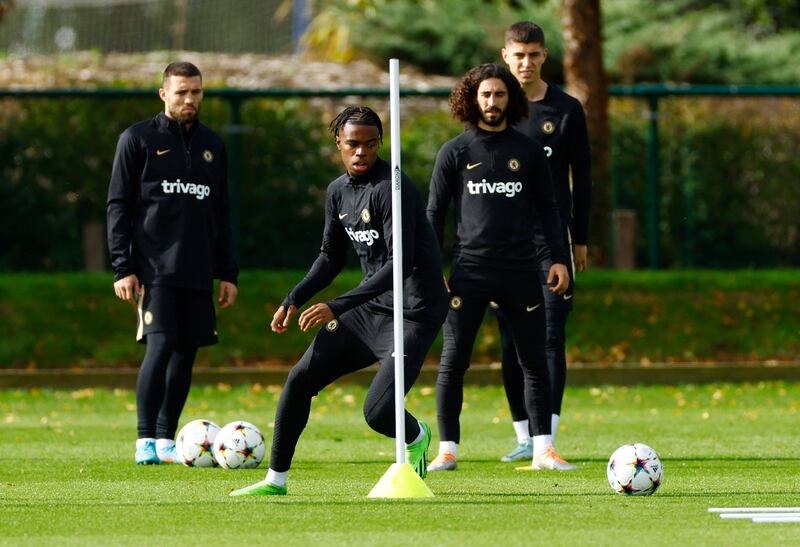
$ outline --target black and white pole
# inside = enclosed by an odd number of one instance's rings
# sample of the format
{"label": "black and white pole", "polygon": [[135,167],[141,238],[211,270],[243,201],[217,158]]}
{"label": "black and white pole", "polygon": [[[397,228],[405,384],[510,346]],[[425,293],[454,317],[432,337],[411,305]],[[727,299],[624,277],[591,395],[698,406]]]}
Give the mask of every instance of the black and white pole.
{"label": "black and white pole", "polygon": [[394,335],[395,401],[396,463],[401,464],[405,463],[405,454],[404,357],[403,302],[403,252],[402,229],[401,166],[399,83],[399,59],[391,59],[389,64],[390,68],[390,125],[392,188],[392,244],[393,266],[393,319]]}
{"label": "black and white pole", "polygon": [[390,130],[391,152],[392,216],[393,297],[394,359],[396,460],[369,493],[368,498],[410,498],[433,497],[432,493],[422,479],[406,461],[405,446],[405,402],[403,304],[403,274],[402,203],[401,199],[402,179],[401,171],[399,62],[396,58],[389,61],[390,75]]}

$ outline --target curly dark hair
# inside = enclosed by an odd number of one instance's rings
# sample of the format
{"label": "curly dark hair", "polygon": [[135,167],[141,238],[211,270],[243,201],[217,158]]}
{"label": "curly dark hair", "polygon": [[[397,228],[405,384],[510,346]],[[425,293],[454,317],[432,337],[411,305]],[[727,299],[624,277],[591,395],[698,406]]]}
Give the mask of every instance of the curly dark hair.
{"label": "curly dark hair", "polygon": [[507,87],[509,100],[506,110],[506,120],[509,126],[515,125],[521,120],[527,117],[528,113],[527,98],[524,91],[516,79],[508,69],[495,63],[480,65],[468,71],[454,88],[449,100],[450,109],[454,118],[470,126],[477,126],[481,118],[481,114],[477,102],[478,88],[483,81],[492,78],[501,79]]}
{"label": "curly dark hair", "polygon": [[334,137],[338,137],[340,130],[348,123],[352,123],[358,125],[371,125],[377,127],[379,135],[379,142],[382,143],[383,131],[382,123],[379,116],[370,108],[363,106],[348,106],[329,123],[329,129]]}

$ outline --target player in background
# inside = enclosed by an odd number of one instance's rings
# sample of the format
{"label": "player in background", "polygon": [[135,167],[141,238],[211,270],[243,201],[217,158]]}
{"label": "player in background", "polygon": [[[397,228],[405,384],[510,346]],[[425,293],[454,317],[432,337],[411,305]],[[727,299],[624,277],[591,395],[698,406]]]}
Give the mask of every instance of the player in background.
{"label": "player in background", "polygon": [[[562,222],[561,230],[572,252],[572,260],[568,262],[570,286],[563,295],[550,291],[546,280],[553,258],[544,244],[543,232],[539,231],[537,241],[541,263],[540,278],[545,301],[547,359],[552,388],[552,406],[551,431],[554,438],[557,432],[566,380],[565,324],[573,305],[574,287],[574,273],[586,271],[587,265],[587,247],[591,192],[590,151],[584,111],[579,101],[541,78],[541,68],[547,58],[544,33],[540,27],[531,22],[519,22],[509,27],[505,34],[505,46],[501,51],[503,59],[526,93],[528,100],[528,116],[514,127],[536,141],[544,148],[552,174],[555,194]],[[497,313],[502,345],[502,369],[504,384],[517,437],[517,447],[501,459],[506,462],[532,459],[533,445],[523,394],[523,372],[517,363],[513,341],[507,320],[502,313]]]}
{"label": "player in background", "polygon": [[525,402],[534,432],[534,468],[559,469],[571,466],[554,452],[550,435],[550,388],[545,352],[545,319],[542,293],[537,275],[539,264],[533,236],[536,217],[541,221],[546,245],[553,259],[547,280],[553,293],[562,294],[570,282],[565,263],[568,259],[561,233],[561,224],[544,151],[529,138],[511,128],[527,115],[527,103],[523,90],[506,68],[496,64],[485,64],[470,70],[455,87],[450,98],[451,114],[468,127],[465,132],[443,145],[438,154],[430,185],[428,215],[441,245],[447,209],[454,204],[455,237],[451,275],[449,280],[450,306],[444,328],[444,341],[437,384],[437,411],[440,433],[439,454],[429,467],[429,471],[452,470],[456,468],[457,445],[461,435],[459,422],[463,399],[463,377],[468,368],[475,337],[489,302],[495,301],[502,310],[512,333],[519,365],[523,369]]}
{"label": "player in background", "polygon": [[[265,481],[234,491],[230,495],[282,495],[287,493],[286,481],[298,440],[308,421],[312,398],[323,388],[342,376],[378,362],[379,368],[368,391],[364,405],[364,417],[371,428],[388,437],[395,438],[392,269],[392,175],[390,165],[377,156],[383,134],[381,121],[375,112],[365,107],[348,107],[329,124],[346,171],[327,187],[325,223],[320,254],[305,277],[290,293],[275,313],[270,327],[279,335],[288,329],[300,308],[322,289],[328,286],[344,268],[349,244],[353,246],[359,258],[364,278],[356,288],[327,302],[313,304],[299,315],[298,325],[304,331],[321,327],[304,355],[292,369],[282,391],[277,410],[269,469]],[[447,311],[447,294],[441,275],[442,261],[434,233],[426,218],[422,196],[410,179],[401,175],[404,298],[405,392],[409,390],[418,376],[426,354],[437,335]],[[430,427],[405,411],[406,460],[422,478],[426,477],[427,451],[431,438]]]}
{"label": "player in background", "polygon": [[136,464],[153,464],[175,461],[174,435],[190,388],[192,368],[198,347],[215,344],[217,340],[216,321],[213,297],[213,279],[220,278],[218,303],[223,309],[236,301],[238,269],[233,252],[227,183],[227,161],[223,139],[198,120],[203,97],[202,76],[195,64],[179,62],[166,66],[159,94],[165,110],[151,119],[140,122],[126,129],[119,138],[113,165],[107,204],[108,245],[114,273],[114,291],[120,299],[137,303],[137,341],[146,344],[145,355],[138,375],[136,389],[138,432],[135,457]]}

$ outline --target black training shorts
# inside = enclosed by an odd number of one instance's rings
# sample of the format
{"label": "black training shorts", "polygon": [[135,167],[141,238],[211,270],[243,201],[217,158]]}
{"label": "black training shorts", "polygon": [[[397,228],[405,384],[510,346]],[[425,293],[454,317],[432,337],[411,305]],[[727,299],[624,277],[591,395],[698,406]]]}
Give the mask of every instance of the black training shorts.
{"label": "black training shorts", "polygon": [[178,346],[189,347],[196,347],[212,345],[217,343],[216,319],[212,292],[161,285],[142,287],[137,307],[137,330],[136,339],[141,343],[146,343],[146,336],[151,333],[166,333],[175,335]]}

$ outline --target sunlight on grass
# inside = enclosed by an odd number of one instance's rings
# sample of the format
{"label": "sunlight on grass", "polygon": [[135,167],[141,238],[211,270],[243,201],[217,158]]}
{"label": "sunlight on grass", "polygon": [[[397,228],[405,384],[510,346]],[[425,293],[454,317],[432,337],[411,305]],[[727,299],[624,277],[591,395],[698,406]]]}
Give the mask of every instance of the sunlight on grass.
{"label": "sunlight on grass", "polygon": [[[364,422],[361,410],[365,394],[363,386],[330,386],[315,399],[310,423],[299,443],[289,483],[289,495],[280,499],[230,499],[227,492],[261,479],[267,466],[252,470],[194,469],[181,466],[136,467],[132,462],[135,427],[135,394],[127,390],[0,390],[0,544],[115,544],[192,543],[204,537],[233,543],[295,545],[406,545],[413,542],[436,545],[526,545],[542,541],[549,545],[639,545],[644,539],[652,545],[791,544],[797,537],[797,526],[759,526],[746,522],[724,522],[705,512],[709,506],[795,505],[800,485],[800,464],[796,456],[796,430],[800,383],[758,383],[632,387],[602,386],[568,389],[558,440],[559,451],[580,469],[570,473],[520,473],[498,459],[515,444],[509,414],[500,387],[466,387],[458,472],[431,474],[426,482],[436,496],[431,500],[381,501],[364,497],[394,459],[394,442],[373,433]],[[211,418],[221,425],[240,418],[260,426],[269,443],[280,387],[254,384],[242,386],[198,386],[192,390],[180,425],[197,418]],[[646,442],[658,451],[665,465],[665,483],[653,498],[633,499],[615,495],[606,484],[605,467],[608,457],[621,443]],[[418,386],[408,395],[408,409],[436,427],[433,386]]]}

